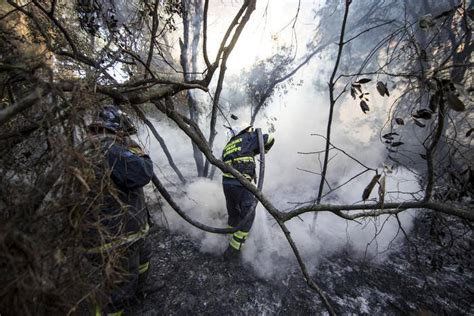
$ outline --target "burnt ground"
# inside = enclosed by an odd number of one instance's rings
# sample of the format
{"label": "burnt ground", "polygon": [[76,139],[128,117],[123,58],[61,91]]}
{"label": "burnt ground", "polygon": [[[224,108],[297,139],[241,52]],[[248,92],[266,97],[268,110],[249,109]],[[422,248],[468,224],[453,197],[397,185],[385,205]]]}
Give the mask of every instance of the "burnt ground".
{"label": "burnt ground", "polygon": [[[315,270],[315,280],[326,292],[338,314],[356,313],[361,314],[416,315],[474,315],[474,288],[472,251],[474,244],[471,228],[451,229],[450,236],[438,231],[434,235],[432,226],[425,217],[416,221],[414,230],[409,235],[409,239],[396,251],[391,252],[386,260],[380,263],[365,260],[352,254],[350,249],[345,249],[322,260]],[[271,279],[264,279],[257,276],[249,265],[225,262],[219,257],[201,253],[190,237],[170,232],[156,226],[151,235],[153,246],[153,262],[148,282],[146,297],[130,311],[132,315],[263,315],[304,315],[327,314],[317,294],[307,286],[294,262],[288,262],[288,274]],[[452,234],[454,229],[460,234]]]}

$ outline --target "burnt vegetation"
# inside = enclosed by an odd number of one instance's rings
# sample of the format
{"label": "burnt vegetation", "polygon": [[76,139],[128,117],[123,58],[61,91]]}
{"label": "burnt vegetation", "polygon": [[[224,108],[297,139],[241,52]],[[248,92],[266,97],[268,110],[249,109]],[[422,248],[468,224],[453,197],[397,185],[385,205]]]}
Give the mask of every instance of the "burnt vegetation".
{"label": "burnt vegetation", "polygon": [[[367,220],[384,216],[398,218],[399,213],[411,209],[418,210],[417,227],[431,238],[430,253],[419,249],[421,241],[405,232],[400,222],[400,233],[406,237],[406,256],[421,269],[441,270],[446,262],[459,262],[458,272],[462,274],[472,255],[473,192],[474,188],[472,105],[473,92],[472,51],[473,7],[468,1],[370,1],[366,3],[345,0],[337,5],[327,4],[315,13],[319,23],[305,53],[297,57],[292,47],[281,47],[277,53],[256,63],[235,82],[226,81],[227,61],[256,8],[256,0],[240,1],[216,52],[208,53],[208,0],[124,1],[119,8],[113,1],[89,0],[65,1],[8,1],[0,3],[0,315],[48,315],[80,312],[87,302],[104,299],[107,288],[122,276],[116,267],[121,251],[111,251],[103,258],[105,273],[82,251],[88,230],[93,226],[100,231],[100,224],[91,220],[99,210],[101,197],[114,190],[107,175],[97,179],[100,158],[85,147],[87,121],[101,105],[116,104],[134,115],[136,121],[147,126],[160,145],[181,184],[191,180],[184,177],[169,150],[170,140],[164,139],[150,119],[154,116],[166,117],[186,134],[193,149],[197,177],[212,178],[217,169],[232,174],[255,195],[285,235],[307,284],[319,296],[321,307],[334,315],[338,310],[331,285],[318,283],[335,281],[330,278],[310,274],[286,225],[287,221],[306,213],[314,213],[313,229],[319,212],[329,212],[348,221]],[[328,97],[326,107],[329,113],[323,151],[317,153],[321,168],[314,200],[300,203],[290,211],[279,210],[256,186],[215,156],[214,145],[220,113],[228,113],[234,105],[221,100],[221,95],[236,93],[251,111],[252,122],[277,98],[303,84],[295,79],[296,74],[322,53],[331,59],[332,71],[324,80]],[[368,122],[380,133],[380,141],[386,145],[386,165],[382,168],[367,165],[332,143],[331,132],[339,127],[333,121],[334,110],[344,101],[365,114]],[[336,151],[346,155],[372,177],[357,201],[346,205],[330,203],[325,198],[339,188],[328,185],[331,178],[330,157]],[[396,168],[405,168],[415,175],[422,189],[418,193],[386,192],[385,181]],[[192,225],[209,232],[225,234],[236,230],[206,226],[182,211],[165,184],[154,178],[155,185],[168,204]],[[370,121],[375,94],[389,101],[385,123]],[[402,202],[391,198],[394,194],[407,196]],[[295,4],[294,24],[298,20],[299,4]],[[196,96],[198,91],[210,98],[205,102]],[[343,180],[343,185],[350,185],[357,177]],[[225,91],[226,87],[236,87],[236,91]]]}

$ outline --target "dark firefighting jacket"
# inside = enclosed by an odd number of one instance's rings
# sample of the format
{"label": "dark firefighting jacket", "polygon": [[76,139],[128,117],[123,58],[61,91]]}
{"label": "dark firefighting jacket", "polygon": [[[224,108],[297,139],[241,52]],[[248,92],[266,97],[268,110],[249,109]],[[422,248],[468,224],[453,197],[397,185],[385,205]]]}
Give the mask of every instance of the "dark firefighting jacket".
{"label": "dark firefighting jacket", "polygon": [[[98,182],[106,182],[105,177],[111,177],[110,186],[104,189],[96,187],[96,190],[103,190],[103,194],[99,195],[100,199],[99,213],[95,212],[93,219],[100,224],[106,231],[106,238],[99,242],[102,246],[98,247],[97,238],[93,244],[96,249],[102,251],[108,248],[136,241],[148,232],[148,211],[145,204],[143,187],[150,182],[153,175],[153,163],[148,155],[137,154],[135,150],[123,144],[116,141],[111,137],[101,137],[95,140],[97,150],[101,151],[99,162],[96,167],[95,176]],[[93,231],[91,236],[97,235]]]}
{"label": "dark firefighting jacket", "polygon": [[[254,157],[260,153],[257,132],[252,129],[248,129],[231,138],[224,148],[222,155],[222,159],[225,163],[230,165],[238,171],[251,182],[256,179],[256,165]],[[241,185],[239,181],[230,173],[223,173],[223,183],[228,184]],[[268,152],[274,143],[273,135],[265,134],[263,135],[265,152]]]}

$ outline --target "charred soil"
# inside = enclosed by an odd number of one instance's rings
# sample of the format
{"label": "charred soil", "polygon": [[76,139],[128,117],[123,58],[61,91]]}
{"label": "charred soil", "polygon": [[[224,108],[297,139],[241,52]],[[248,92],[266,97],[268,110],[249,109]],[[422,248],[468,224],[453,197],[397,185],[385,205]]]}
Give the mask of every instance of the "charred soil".
{"label": "charred soil", "polygon": [[[323,288],[338,313],[405,315],[427,312],[442,315],[447,314],[466,315],[473,314],[474,288],[472,264],[472,230],[464,231],[450,246],[433,238],[430,216],[416,219],[415,228],[396,250],[391,250],[384,260],[371,260],[352,253],[349,247],[322,259],[314,270],[313,278]],[[225,315],[288,315],[328,314],[318,296],[306,285],[296,263],[284,258],[279,258],[288,264],[287,274],[268,279],[257,276],[249,263],[224,261],[221,257],[200,252],[190,237],[155,226],[150,236],[153,246],[153,261],[147,285],[146,297],[131,309],[131,315],[186,315],[190,314]]]}

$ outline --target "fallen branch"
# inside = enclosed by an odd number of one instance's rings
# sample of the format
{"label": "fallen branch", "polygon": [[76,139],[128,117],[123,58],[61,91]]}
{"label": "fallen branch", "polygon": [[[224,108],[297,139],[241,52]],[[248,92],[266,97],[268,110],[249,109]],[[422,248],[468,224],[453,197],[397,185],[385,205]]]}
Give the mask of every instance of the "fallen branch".
{"label": "fallen branch", "polygon": [[[351,220],[362,217],[372,217],[387,214],[395,214],[408,209],[428,209],[449,215],[452,215],[470,221],[474,221],[474,213],[470,210],[459,207],[455,207],[451,204],[446,204],[434,202],[416,201],[415,202],[385,203],[366,204],[354,205],[328,205],[318,204],[302,207],[282,215],[282,220],[287,221],[302,214],[310,212],[331,212],[343,218]],[[341,211],[356,211],[358,210],[372,210],[371,212],[357,213],[352,215],[341,213]]]}

